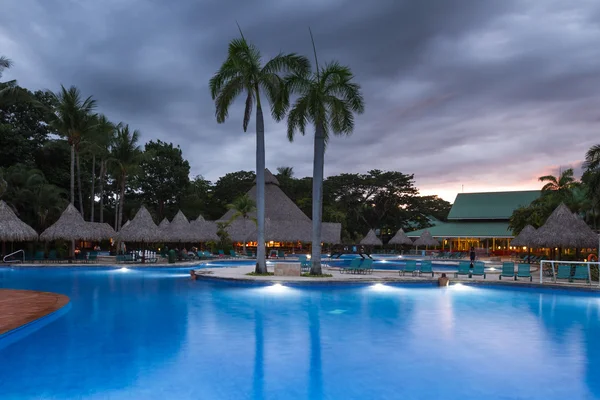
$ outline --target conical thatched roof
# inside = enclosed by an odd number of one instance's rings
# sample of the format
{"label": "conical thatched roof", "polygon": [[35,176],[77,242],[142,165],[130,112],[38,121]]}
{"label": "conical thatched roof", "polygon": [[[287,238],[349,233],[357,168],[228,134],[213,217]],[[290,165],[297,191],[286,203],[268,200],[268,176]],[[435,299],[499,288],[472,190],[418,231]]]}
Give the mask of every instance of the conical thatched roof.
{"label": "conical thatched roof", "polygon": [[170,223],[162,232],[164,235],[166,240],[173,242],[195,242],[196,240],[194,232],[188,220],[182,212],[181,210],[178,212]]}
{"label": "conical thatched roof", "polygon": [[38,233],[31,227],[20,220],[9,206],[4,201],[0,200],[0,241],[19,241],[38,240]]}
{"label": "conical thatched roof", "polygon": [[510,243],[515,246],[530,246],[534,244],[533,241],[535,237],[536,233],[536,229],[530,225],[526,225],[521,231]]}
{"label": "conical thatched roof", "polygon": [[413,244],[416,246],[435,246],[439,244],[437,240],[432,237],[428,230],[425,230],[418,239],[417,238]]}
{"label": "conical thatched roof", "polygon": [[158,226],[159,229],[164,231],[165,228],[170,224],[169,220],[165,217],[160,223]]}
{"label": "conical thatched roof", "polygon": [[85,221],[78,210],[71,204],[69,204],[58,220],[53,225],[48,228],[40,235],[40,239],[44,241],[63,240],[102,240],[104,237],[102,233],[92,224]]}
{"label": "conical thatched roof", "polygon": [[206,221],[204,217],[201,215],[199,215],[195,221],[196,222],[204,222]]}
{"label": "conical thatched roof", "polygon": [[108,223],[90,222],[86,222],[96,231],[97,235],[96,240],[105,240],[116,237],[116,233],[112,227]]}
{"label": "conical thatched roof", "polygon": [[119,240],[129,242],[157,242],[163,240],[162,235],[147,209],[143,205],[133,219],[127,224],[122,227],[117,236]]}
{"label": "conical thatched roof", "polygon": [[376,236],[375,231],[371,229],[368,233],[360,242],[361,245],[377,246],[381,246],[383,244],[381,240]]}
{"label": "conical thatched roof", "polygon": [[541,247],[585,248],[593,248],[598,247],[598,235],[593,232],[582,220],[571,212],[565,204],[561,203],[553,212],[547,220],[545,224],[537,230],[533,242],[534,245]]}
{"label": "conical thatched roof", "polygon": [[411,239],[407,236],[403,230],[404,229],[399,229],[395,235],[388,243],[388,244],[407,245],[412,245],[413,243]]}
{"label": "conical thatched roof", "polygon": [[219,240],[217,233],[217,225],[215,221],[206,221],[201,214],[196,220],[190,222],[190,226],[193,233],[194,241],[202,242],[215,241]]}
{"label": "conical thatched roof", "polygon": [[336,244],[341,243],[341,227],[342,229],[341,223],[322,222],[322,239],[323,243]]}

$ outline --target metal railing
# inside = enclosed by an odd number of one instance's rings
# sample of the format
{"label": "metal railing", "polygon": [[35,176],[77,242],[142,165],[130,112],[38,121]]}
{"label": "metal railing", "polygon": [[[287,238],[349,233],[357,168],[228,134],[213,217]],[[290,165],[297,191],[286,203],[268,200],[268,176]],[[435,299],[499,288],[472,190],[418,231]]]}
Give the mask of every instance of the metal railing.
{"label": "metal railing", "polygon": [[[555,264],[576,265],[586,265],[589,279],[590,286],[592,283],[591,270],[590,266],[595,265],[599,268],[600,273],[600,262],[576,261],[570,261],[548,260],[541,260],[540,263],[540,270],[539,268],[540,276],[540,283],[543,283],[543,273],[545,264],[550,264],[552,271],[552,281],[556,283],[556,273]],[[598,284],[600,288],[600,278]]]}
{"label": "metal railing", "polygon": [[[3,257],[3,262],[7,262],[7,259],[12,256],[19,253],[20,251],[22,254],[22,261],[24,264],[25,260],[25,254],[24,250],[18,250],[14,252],[7,255]],[[16,261],[18,261],[17,259]]]}

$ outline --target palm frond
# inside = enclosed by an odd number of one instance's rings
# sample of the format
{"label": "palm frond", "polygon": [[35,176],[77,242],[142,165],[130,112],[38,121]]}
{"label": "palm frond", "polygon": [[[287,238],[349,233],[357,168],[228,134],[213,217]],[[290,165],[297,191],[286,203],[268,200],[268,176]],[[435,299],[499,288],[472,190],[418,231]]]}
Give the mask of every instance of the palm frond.
{"label": "palm frond", "polygon": [[306,96],[297,99],[293,106],[288,114],[288,118],[287,135],[289,141],[292,142],[293,141],[295,132],[298,131],[304,136],[305,135],[306,125],[308,121],[309,117],[309,98]]}
{"label": "palm frond", "polygon": [[268,75],[282,73],[290,73],[305,74],[310,71],[310,62],[306,57],[293,53],[286,54],[280,53],[265,64],[261,71],[261,75]]}
{"label": "palm frond", "polygon": [[585,160],[584,165],[583,163],[584,168],[591,169],[595,169],[599,167],[600,165],[600,144],[597,144],[593,146],[586,152]]}
{"label": "palm frond", "polygon": [[245,90],[244,84],[242,77],[238,76],[228,81],[218,94],[215,100],[215,113],[218,123],[223,123],[228,116],[229,108],[237,96]]}
{"label": "palm frond", "polygon": [[254,92],[255,91],[249,90],[247,94],[247,98],[246,99],[244,116],[243,121],[243,129],[245,133],[247,130],[248,125],[250,121],[253,108]]}

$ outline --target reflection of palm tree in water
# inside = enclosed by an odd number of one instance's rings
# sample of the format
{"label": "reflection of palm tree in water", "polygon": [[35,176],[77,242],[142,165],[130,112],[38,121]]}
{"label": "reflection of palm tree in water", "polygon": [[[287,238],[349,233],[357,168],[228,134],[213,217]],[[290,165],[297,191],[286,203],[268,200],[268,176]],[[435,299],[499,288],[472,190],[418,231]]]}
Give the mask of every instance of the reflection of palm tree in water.
{"label": "reflection of palm tree in water", "polygon": [[319,311],[316,305],[309,305],[308,311],[309,315],[310,354],[309,383],[309,394],[308,398],[313,399],[322,398],[323,394],[322,368],[321,347],[320,328]]}
{"label": "reflection of palm tree in water", "polygon": [[259,399],[264,397],[264,334],[263,317],[261,313],[255,310],[255,314],[254,318],[255,324],[255,350],[254,371],[253,388],[254,398]]}

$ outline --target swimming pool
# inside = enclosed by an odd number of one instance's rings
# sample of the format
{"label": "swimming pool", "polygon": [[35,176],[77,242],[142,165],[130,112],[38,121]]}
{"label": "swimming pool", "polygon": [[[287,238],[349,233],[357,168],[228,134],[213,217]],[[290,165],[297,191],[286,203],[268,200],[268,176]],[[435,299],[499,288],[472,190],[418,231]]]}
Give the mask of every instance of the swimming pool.
{"label": "swimming pool", "polygon": [[278,286],[189,280],[188,268],[46,268],[0,269],[0,287],[53,291],[71,296],[71,309],[61,317],[5,348],[0,341],[0,398],[5,399],[261,399],[348,399],[355,398],[384,399],[513,399],[600,399],[600,296],[563,290],[458,286],[442,289],[427,285],[356,285]]}

